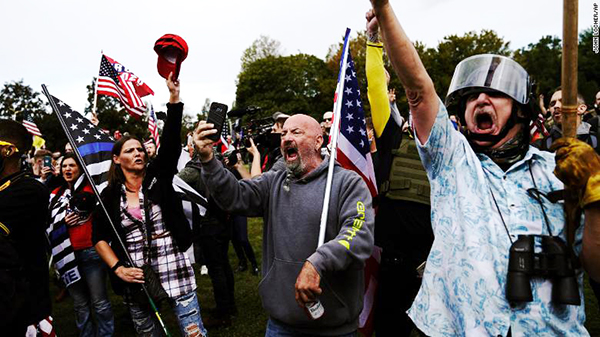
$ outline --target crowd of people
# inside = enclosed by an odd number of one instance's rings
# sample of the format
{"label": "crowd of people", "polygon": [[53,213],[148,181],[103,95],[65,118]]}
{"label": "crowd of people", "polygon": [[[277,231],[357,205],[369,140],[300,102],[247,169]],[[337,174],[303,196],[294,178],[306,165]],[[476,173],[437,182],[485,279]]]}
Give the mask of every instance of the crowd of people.
{"label": "crowd of people", "polygon": [[[372,0],[372,9],[367,12],[366,74],[371,115],[366,122],[379,194],[374,198],[360,175],[335,164],[332,173],[328,173],[334,112],[324,111],[321,122],[306,114],[273,113],[268,140],[258,146],[250,136],[247,144],[235,133],[222,144],[214,143],[215,125],[200,120],[183,148],[180,137],[183,110],[179,81],[169,75],[166,83],[170,96],[159,149],[154,141],[124,135],[113,144],[107,187],[97,196],[74,149],[67,142],[63,153],[40,150],[29,156],[33,140],[21,123],[0,119],[0,331],[9,336],[34,336],[51,314],[49,257],[64,289],[73,300],[74,317],[80,336],[119,336],[107,290],[108,280],[127,308],[136,333],[141,336],[163,336],[163,323],[155,314],[157,303],[167,302],[176,317],[181,336],[207,336],[210,329],[229,326],[237,312],[233,269],[227,255],[231,240],[238,258],[236,272],[248,271],[262,278],[257,290],[268,318],[265,336],[356,336],[360,322],[364,322],[365,264],[377,246],[381,253],[377,293],[374,299],[374,330],[377,336],[408,336],[412,333],[429,336],[586,336],[583,279],[586,272],[596,296],[600,296],[600,149],[600,92],[591,108],[579,94],[577,138],[562,138],[563,108],[561,88],[555,89],[546,108],[543,97],[535,98],[527,70],[510,58],[497,55],[475,55],[462,60],[456,67],[445,102],[439,98],[415,48],[398,21],[388,0]],[[207,313],[199,304],[194,263],[207,268],[217,308]],[[194,209],[191,223],[172,180],[180,179],[205,198],[204,213]],[[404,87],[410,111],[400,114],[383,60],[384,49]],[[262,260],[260,266],[248,238],[247,217],[262,217]],[[575,221],[565,222],[564,201],[575,199]],[[326,181],[331,180],[329,207],[322,215]],[[324,243],[319,245],[321,216],[325,217]]]}

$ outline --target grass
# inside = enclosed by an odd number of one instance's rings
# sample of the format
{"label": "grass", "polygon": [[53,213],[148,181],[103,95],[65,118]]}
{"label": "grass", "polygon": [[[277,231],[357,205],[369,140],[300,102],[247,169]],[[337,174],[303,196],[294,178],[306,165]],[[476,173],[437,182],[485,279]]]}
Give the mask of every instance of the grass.
{"label": "grass", "polygon": [[[217,329],[208,331],[211,337],[245,337],[264,336],[266,324],[268,317],[262,308],[260,299],[258,295],[258,284],[261,276],[254,276],[247,271],[242,273],[235,273],[235,290],[236,302],[239,313],[234,319],[231,327]],[[75,324],[72,300],[68,297],[60,303],[54,303],[53,312],[55,327],[58,337],[78,336],[78,332]],[[134,336],[135,333],[126,308],[122,303],[121,297],[113,294],[109,289],[110,298],[115,316],[116,336]],[[600,336],[600,313],[597,301],[586,279],[585,286],[586,326],[591,336]],[[210,280],[207,275],[200,276],[199,270],[196,270],[199,302],[203,309],[215,307]],[[248,234],[256,255],[257,261],[261,262],[262,252],[262,218],[249,219]],[[160,311],[172,336],[179,336],[177,323],[168,305],[163,305]],[[228,256],[233,267],[237,266],[237,259],[232,248]],[[57,291],[57,286],[51,283],[51,291],[53,297]]]}

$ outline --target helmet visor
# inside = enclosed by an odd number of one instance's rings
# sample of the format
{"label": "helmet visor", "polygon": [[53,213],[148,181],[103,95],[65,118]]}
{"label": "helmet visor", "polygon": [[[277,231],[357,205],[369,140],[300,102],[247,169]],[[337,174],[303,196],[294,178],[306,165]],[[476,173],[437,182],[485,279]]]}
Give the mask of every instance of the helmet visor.
{"label": "helmet visor", "polygon": [[460,99],[461,93],[478,89],[498,91],[507,95],[516,101],[521,104],[527,104],[529,100],[529,96],[530,86],[529,77],[525,69],[516,62],[509,58],[497,55],[484,54],[470,57],[460,62],[456,68],[449,88],[446,100],[447,105],[453,103]]}

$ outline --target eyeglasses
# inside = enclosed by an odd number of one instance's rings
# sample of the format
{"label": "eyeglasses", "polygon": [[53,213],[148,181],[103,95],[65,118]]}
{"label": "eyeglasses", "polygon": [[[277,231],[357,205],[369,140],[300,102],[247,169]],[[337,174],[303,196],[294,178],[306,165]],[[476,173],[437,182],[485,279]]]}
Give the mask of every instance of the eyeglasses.
{"label": "eyeglasses", "polygon": [[0,146],[4,145],[5,146],[13,146],[15,148],[15,152],[19,152],[18,148],[13,143],[2,141],[0,139]]}

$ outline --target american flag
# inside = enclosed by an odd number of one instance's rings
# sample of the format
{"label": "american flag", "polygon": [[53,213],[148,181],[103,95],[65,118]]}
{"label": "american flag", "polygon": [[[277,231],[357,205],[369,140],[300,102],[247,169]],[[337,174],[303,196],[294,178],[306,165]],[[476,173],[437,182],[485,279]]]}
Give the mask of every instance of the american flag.
{"label": "american flag", "polygon": [[63,121],[67,129],[63,131],[70,133],[71,137],[75,142],[74,146],[81,155],[90,174],[94,183],[100,192],[106,187],[108,171],[112,160],[111,152],[113,147],[114,139],[100,129],[79,113],[57,98],[53,96],[51,97],[59,111],[55,111]]}
{"label": "american flag", "polygon": [[24,112],[23,111],[24,116],[22,124],[30,134],[40,137],[42,136],[41,132],[38,127],[34,121],[32,116],[30,113]]}
{"label": "american flag", "polygon": [[337,87],[344,90],[340,93],[336,93],[336,104],[341,104],[339,135],[337,141],[337,160],[343,167],[357,172],[365,181],[373,197],[377,196],[377,190],[373,165],[367,132],[365,116],[362,106],[354,64],[348,50],[348,58],[346,70],[341,72],[340,81],[345,81],[343,86]]}
{"label": "american flag", "polygon": [[[342,167],[355,171],[361,176],[367,185],[373,199],[377,196],[377,188],[367,131],[365,116],[362,106],[356,73],[349,48],[349,39],[350,29],[347,29],[341,62],[334,102],[334,112],[339,111],[339,116],[334,116],[334,126],[339,125],[337,140],[336,158]],[[372,254],[366,262],[364,274],[365,286],[363,297],[363,307],[359,319],[359,331],[365,336],[371,336],[374,328],[374,306],[381,250],[376,245]],[[344,65],[344,56],[348,58]]]}
{"label": "american flag", "polygon": [[[100,194],[107,185],[108,172],[112,159],[111,151],[114,143],[114,139],[93,124],[79,113],[57,98],[47,93],[48,98],[54,102],[51,105],[60,119],[64,121],[63,128],[65,132],[70,134],[75,144],[72,144],[75,151],[79,152],[90,175]],[[182,180],[175,177],[173,181],[173,186],[175,190],[181,196],[184,209],[191,225],[191,213],[186,211],[192,209],[196,209],[202,217],[206,213],[207,200]]]}
{"label": "american flag", "polygon": [[148,124],[148,128],[152,138],[154,138],[154,139],[156,146],[157,151],[160,145],[159,134],[157,119],[153,108],[153,105],[151,105],[149,115]]}
{"label": "american flag", "polygon": [[542,113],[539,113],[537,118],[534,120],[530,122],[530,127],[529,125],[530,133],[530,138],[531,142],[533,142],[541,138],[548,137],[549,133],[545,126],[545,118]]}
{"label": "american flag", "polygon": [[154,95],[153,91],[135,75],[122,65],[109,57],[102,55],[99,73],[97,94],[102,94],[115,97],[119,99],[129,113],[136,118],[140,118],[146,111],[144,102],[140,98],[149,95]]}

